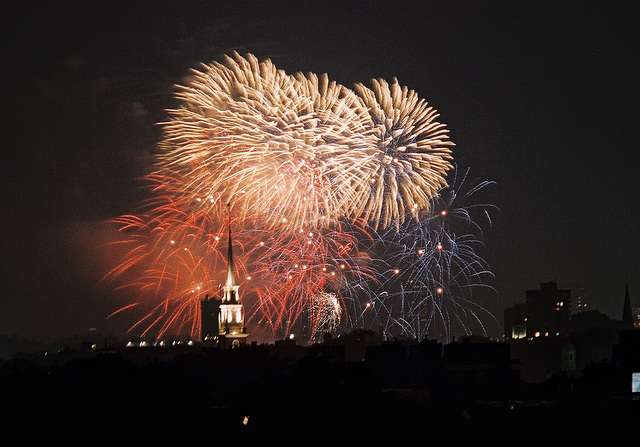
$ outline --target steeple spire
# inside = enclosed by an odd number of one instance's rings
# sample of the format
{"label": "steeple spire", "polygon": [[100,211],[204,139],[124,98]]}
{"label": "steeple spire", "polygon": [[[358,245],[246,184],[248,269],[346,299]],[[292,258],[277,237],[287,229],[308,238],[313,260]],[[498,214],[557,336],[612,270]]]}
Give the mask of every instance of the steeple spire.
{"label": "steeple spire", "polygon": [[239,303],[238,292],[239,286],[236,284],[235,271],[233,259],[233,249],[232,236],[231,223],[230,208],[231,202],[228,202],[227,206],[228,212],[228,227],[229,231],[228,242],[227,265],[227,277],[225,285],[223,289],[224,290],[223,303]]}
{"label": "steeple spire", "polygon": [[633,328],[633,320],[631,304],[628,283],[628,279],[627,277],[625,287],[625,294],[623,307],[622,324],[627,328]]}
{"label": "steeple spire", "polygon": [[233,255],[233,246],[231,224],[230,214],[228,227],[229,231],[228,242],[227,267],[227,277],[225,286],[223,288],[223,297],[220,305],[219,322],[219,345],[223,347],[235,347],[246,343],[247,334],[244,322],[244,307],[240,301],[239,296],[239,287],[236,283]]}
{"label": "steeple spire", "polygon": [[228,251],[227,260],[227,274],[226,287],[232,287],[236,285],[235,281],[234,264],[233,260],[232,239],[232,235],[231,226],[229,223]]}

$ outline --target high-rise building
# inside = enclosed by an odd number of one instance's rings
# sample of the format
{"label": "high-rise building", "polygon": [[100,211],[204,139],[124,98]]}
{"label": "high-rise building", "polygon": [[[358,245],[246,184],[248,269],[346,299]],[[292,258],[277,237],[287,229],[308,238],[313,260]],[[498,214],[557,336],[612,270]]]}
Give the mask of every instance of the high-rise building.
{"label": "high-rise building", "polygon": [[505,336],[510,339],[518,339],[545,336],[566,336],[569,331],[571,300],[571,289],[559,289],[554,281],[540,284],[540,290],[526,290],[525,295],[525,303],[516,305],[512,308],[506,309],[504,314]]}
{"label": "high-rise building", "polygon": [[624,302],[622,312],[622,320],[614,320],[599,311],[582,309],[570,316],[571,290],[557,288],[555,283],[541,283],[540,290],[526,290],[526,303],[517,303],[504,311],[505,339],[511,343],[513,358],[519,359],[522,365],[521,376],[525,381],[542,381],[548,378],[548,372],[563,371],[570,373],[580,373],[590,364],[607,360],[612,361],[613,347],[618,343],[620,334],[625,331],[633,331],[633,315],[628,284],[625,288]]}
{"label": "high-rise building", "polygon": [[559,335],[566,336],[569,331],[569,327],[571,304],[571,289],[558,289],[556,282],[548,282],[540,284],[540,290],[528,290],[525,294],[525,304],[528,306],[530,313],[527,323],[527,332],[533,336],[540,335]]}

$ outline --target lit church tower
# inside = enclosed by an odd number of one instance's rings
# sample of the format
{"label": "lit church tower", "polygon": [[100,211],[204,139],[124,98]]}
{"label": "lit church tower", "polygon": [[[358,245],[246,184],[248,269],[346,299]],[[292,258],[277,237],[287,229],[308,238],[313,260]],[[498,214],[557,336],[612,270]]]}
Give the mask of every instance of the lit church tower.
{"label": "lit church tower", "polygon": [[233,258],[231,226],[229,226],[228,256],[227,275],[225,286],[223,288],[223,297],[220,306],[219,320],[220,336],[220,347],[235,347],[246,343],[247,334],[244,322],[244,308],[240,301],[238,291],[239,287],[236,283]]}

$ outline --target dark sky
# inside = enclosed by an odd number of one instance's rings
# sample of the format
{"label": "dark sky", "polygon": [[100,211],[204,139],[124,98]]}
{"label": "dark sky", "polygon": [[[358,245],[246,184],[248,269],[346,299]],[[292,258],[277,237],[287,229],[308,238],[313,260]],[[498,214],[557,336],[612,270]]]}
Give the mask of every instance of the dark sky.
{"label": "dark sky", "polygon": [[270,59],[284,71],[327,73],[331,79],[348,87],[375,78],[397,78],[436,108],[452,133],[455,163],[471,169],[472,181],[495,181],[482,198],[500,208],[484,236],[486,248],[482,253],[496,277],[489,282],[496,290],[485,303],[501,322],[503,309],[523,300],[526,289],[538,289],[540,282],[555,281],[613,319],[621,319],[626,278],[634,305],[640,305],[640,181],[638,177],[640,105],[640,3],[632,1],[511,1],[474,0],[410,1],[122,1],[37,2],[11,0],[0,3],[0,34],[2,45],[2,171],[0,333],[48,341],[95,327],[101,333],[121,333],[132,321],[105,317],[123,304],[116,290],[98,281],[114,262],[102,244],[114,239],[113,228],[103,222],[133,210],[145,196],[138,179],[150,165],[165,108],[175,106],[171,87],[201,62],[216,60],[233,50]]}

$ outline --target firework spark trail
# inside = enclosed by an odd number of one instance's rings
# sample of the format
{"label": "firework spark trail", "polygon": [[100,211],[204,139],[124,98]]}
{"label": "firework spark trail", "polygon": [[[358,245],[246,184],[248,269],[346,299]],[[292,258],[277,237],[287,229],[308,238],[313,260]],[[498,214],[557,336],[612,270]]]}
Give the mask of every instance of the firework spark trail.
{"label": "firework spark trail", "polygon": [[[421,339],[428,334],[439,334],[447,342],[451,340],[453,326],[460,327],[468,334],[472,325],[478,326],[486,334],[482,317],[496,318],[473,299],[473,289],[490,287],[484,279],[492,276],[489,266],[475,248],[483,246],[482,237],[482,225],[474,218],[475,214],[487,217],[487,222],[491,224],[489,212],[498,208],[492,204],[472,202],[473,196],[494,182],[481,182],[465,192],[468,169],[461,179],[457,179],[457,170],[451,186],[442,190],[438,196],[433,198],[432,213],[420,221],[403,224],[399,232],[387,232],[380,237],[378,247],[395,267],[387,270],[386,280],[382,288],[385,292],[380,294],[374,302],[377,324],[381,324],[389,334],[397,333]],[[455,233],[460,228],[463,234]]]}
{"label": "firework spark trail", "polygon": [[[382,231],[384,235],[407,234],[409,221],[423,223],[432,218],[433,197],[446,185],[446,174],[452,167],[448,129],[437,121],[438,113],[413,91],[399,85],[398,81],[371,80],[371,89],[359,83],[351,90],[314,73],[289,75],[275,67],[270,60],[259,62],[256,56],[233,54],[220,63],[214,62],[194,70],[187,85],[177,87],[178,108],[168,111],[168,120],[162,124],[163,136],[152,174],[147,177],[155,195],[138,214],[115,219],[127,237],[121,242],[132,247],[121,263],[108,276],[112,278],[142,268],[138,278],[128,285],[140,291],[139,305],[154,303],[152,311],[137,323],[146,333],[159,328],[159,333],[188,329],[194,337],[199,331],[198,294],[193,290],[215,291],[216,278],[226,265],[217,245],[222,234],[220,222],[232,215],[237,243],[247,248],[241,267],[254,278],[242,286],[255,299],[248,320],[266,322],[274,331],[292,328],[315,297],[323,293],[336,293],[347,312],[347,319],[357,324],[365,302],[381,272],[375,272],[370,254],[357,245],[370,237],[370,231]],[[401,308],[413,311],[409,301],[403,300]],[[269,244],[257,246],[256,234]],[[394,308],[386,303],[377,305],[377,309]]]}
{"label": "firework spark trail", "polygon": [[[255,248],[247,253],[253,273],[252,280],[247,289],[248,293],[254,293],[258,298],[251,312],[252,320],[272,328],[281,335],[287,334],[308,311],[310,298],[326,292],[334,293],[342,299],[346,299],[358,293],[358,289],[362,284],[376,282],[376,272],[369,268],[370,259],[368,254],[361,252],[359,248],[360,242],[353,228],[345,229],[343,224],[336,223],[333,228],[324,228],[317,231],[296,231],[287,236],[264,232],[268,239],[254,243]],[[312,334],[315,330],[311,328],[306,330]]]}
{"label": "firework spark trail", "polygon": [[311,298],[311,307],[310,320],[312,339],[323,332],[332,332],[339,326],[342,316],[342,307],[337,295],[333,293],[322,292],[315,295]]}
{"label": "firework spark trail", "polygon": [[156,302],[152,310],[130,329],[135,330],[139,327],[142,336],[154,332],[161,335],[168,332],[181,333],[185,327],[192,335],[199,330],[198,308],[201,292],[215,288],[217,273],[225,267],[225,258],[218,246],[222,236],[221,226],[208,215],[197,212],[197,203],[191,205],[191,213],[188,206],[176,202],[175,195],[171,194],[174,183],[173,179],[149,176],[148,180],[153,182],[157,196],[143,205],[139,216],[123,216],[115,220],[121,227],[124,238],[116,243],[130,248],[119,265],[106,275],[105,279],[113,280],[124,275],[130,270],[141,270],[133,281],[121,287],[134,290],[138,296],[138,306],[146,308],[152,303]]}

